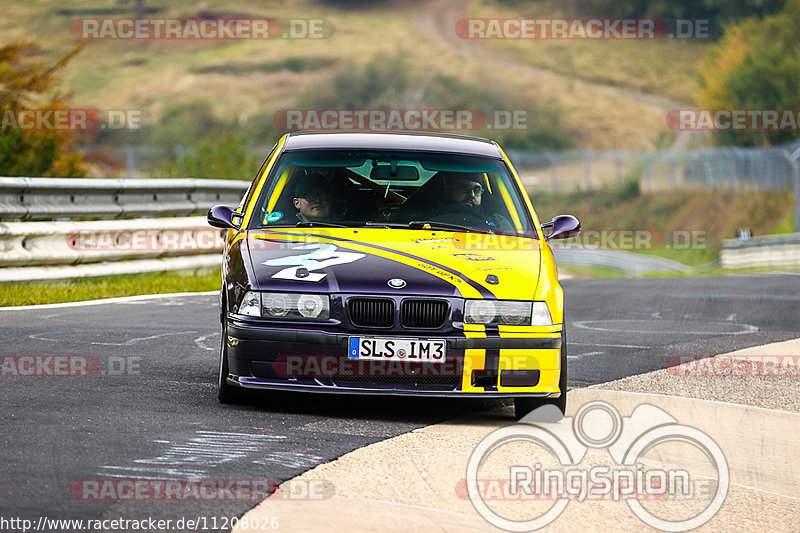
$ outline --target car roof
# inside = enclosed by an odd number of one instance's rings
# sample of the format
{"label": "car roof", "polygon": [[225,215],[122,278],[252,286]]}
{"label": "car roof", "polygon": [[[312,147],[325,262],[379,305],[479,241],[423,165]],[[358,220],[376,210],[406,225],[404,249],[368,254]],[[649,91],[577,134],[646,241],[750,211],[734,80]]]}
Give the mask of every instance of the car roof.
{"label": "car roof", "polygon": [[502,154],[498,146],[492,141],[483,138],[444,133],[422,132],[298,132],[288,134],[284,147],[285,151],[313,149],[383,149],[455,153],[490,157],[495,158],[502,158]]}

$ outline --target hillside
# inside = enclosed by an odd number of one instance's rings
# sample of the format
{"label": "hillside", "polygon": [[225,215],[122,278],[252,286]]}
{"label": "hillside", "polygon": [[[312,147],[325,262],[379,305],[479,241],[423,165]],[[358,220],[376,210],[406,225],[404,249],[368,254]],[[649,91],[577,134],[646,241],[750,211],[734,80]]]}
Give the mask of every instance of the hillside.
{"label": "hillside", "polygon": [[[454,34],[455,21],[464,16],[561,16],[557,2],[537,2],[523,9],[481,0],[466,3],[456,0],[381,2],[369,9],[335,9],[335,2],[289,1],[187,3],[174,0],[151,0],[147,16],[154,18],[251,17],[322,19],[334,32],[329,38],[220,41],[165,41],[97,40],[80,53],[66,69],[63,80],[75,107],[141,110],[157,128],[168,128],[163,117],[175,120],[175,109],[195,109],[187,118],[191,124],[199,105],[219,121],[239,128],[255,139],[277,135],[272,116],[279,110],[319,106],[320,102],[346,107],[349,75],[366,94],[362,101],[387,108],[476,108],[490,114],[498,110],[527,110],[528,132],[478,131],[485,135],[509,139],[520,146],[647,149],[672,145],[675,135],[665,126],[665,110],[675,102],[689,102],[695,89],[694,69],[706,44],[698,41],[467,41]],[[0,30],[6,39],[37,39],[42,45],[48,60],[66,52],[78,42],[70,33],[70,22],[79,17],[130,17],[131,4],[110,0],[77,0],[59,8],[46,1],[6,0]],[[371,83],[369,65],[384,65],[383,85]],[[146,143],[154,138],[149,134],[125,140]],[[402,90],[391,90],[394,79]],[[193,129],[203,128],[198,120]]]}

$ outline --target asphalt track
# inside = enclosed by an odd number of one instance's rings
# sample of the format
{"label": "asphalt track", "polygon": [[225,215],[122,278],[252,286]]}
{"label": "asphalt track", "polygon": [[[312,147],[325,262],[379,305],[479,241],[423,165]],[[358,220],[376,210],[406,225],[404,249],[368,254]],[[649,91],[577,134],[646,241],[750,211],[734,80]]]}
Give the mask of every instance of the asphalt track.
{"label": "asphalt track", "polygon": [[[207,524],[244,513],[257,501],[85,500],[69,488],[79,480],[146,479],[285,480],[357,448],[419,427],[500,405],[496,402],[431,399],[271,394],[248,406],[224,406],[217,403],[214,384],[219,336],[215,295],[193,295],[93,305],[0,311],[1,356],[88,356],[100,364],[96,375],[80,377],[0,377],[0,517],[114,519],[206,517]],[[579,387],[663,368],[674,355],[712,355],[800,336],[800,277],[777,273],[748,276],[565,281],[571,387]]]}

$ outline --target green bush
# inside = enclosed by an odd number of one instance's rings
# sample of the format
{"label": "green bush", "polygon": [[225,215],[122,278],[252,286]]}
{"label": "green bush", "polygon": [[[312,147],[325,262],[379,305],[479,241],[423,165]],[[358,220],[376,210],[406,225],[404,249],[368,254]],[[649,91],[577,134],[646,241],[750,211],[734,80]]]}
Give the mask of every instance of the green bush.
{"label": "green bush", "polygon": [[493,138],[509,149],[562,149],[571,147],[571,142],[561,128],[558,109],[554,107],[533,107],[528,103],[488,89],[467,84],[453,77],[426,71],[411,64],[402,54],[390,57],[378,56],[362,67],[352,65],[333,78],[329,87],[321,87],[319,91],[301,100],[298,106],[314,109],[447,109],[484,111],[488,122],[492,121],[495,110],[514,110],[526,112],[526,126],[521,129],[490,129],[463,131],[459,133],[480,135]]}
{"label": "green bush", "polygon": [[262,161],[263,155],[250,153],[249,148],[250,144],[245,136],[240,133],[217,132],[210,135],[204,140],[190,146],[181,148],[173,147],[171,157],[161,165],[154,169],[153,173],[163,177],[183,177],[252,180]]}
{"label": "green bush", "polygon": [[[760,19],[750,19],[726,28],[724,37],[716,46],[712,47],[699,71],[701,79],[700,101],[706,108],[721,109],[800,110],[800,92],[796,89],[800,78],[800,40],[797,35],[800,24],[800,0],[791,0],[781,13]],[[753,145],[773,145],[788,142],[796,138],[796,131],[739,131],[715,131],[715,137],[720,144]]]}

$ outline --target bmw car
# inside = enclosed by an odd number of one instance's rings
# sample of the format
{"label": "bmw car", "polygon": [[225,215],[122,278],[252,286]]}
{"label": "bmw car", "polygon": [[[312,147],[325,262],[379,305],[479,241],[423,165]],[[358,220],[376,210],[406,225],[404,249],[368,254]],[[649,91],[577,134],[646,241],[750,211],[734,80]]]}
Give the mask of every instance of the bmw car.
{"label": "bmw car", "polygon": [[284,135],[275,145],[238,206],[216,206],[207,213],[210,225],[226,230],[220,297],[221,345],[219,357],[218,397],[222,403],[237,403],[259,390],[290,390],[308,393],[513,398],[517,418],[546,403],[566,410],[567,366],[563,295],[549,240],[574,236],[581,228],[577,218],[563,214],[541,224],[512,164],[496,141],[450,134],[383,132],[303,132]]}

